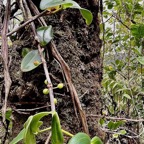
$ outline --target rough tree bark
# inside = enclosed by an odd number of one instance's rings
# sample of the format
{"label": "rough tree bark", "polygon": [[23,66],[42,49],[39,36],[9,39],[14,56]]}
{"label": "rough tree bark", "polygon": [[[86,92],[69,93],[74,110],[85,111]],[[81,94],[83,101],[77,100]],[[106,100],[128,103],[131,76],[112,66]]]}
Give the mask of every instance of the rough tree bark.
{"label": "rough tree bark", "polygon": [[[55,26],[55,43],[57,44],[57,48],[60,52],[64,59],[68,64],[71,70],[72,78],[72,80],[77,91],[82,105],[87,114],[95,113],[99,114],[101,109],[100,95],[100,91],[102,76],[102,62],[100,57],[101,41],[99,37],[100,32],[99,25],[98,13],[99,11],[99,1],[95,0],[79,1],[81,0],[77,1],[81,6],[90,10],[93,14],[94,18],[92,23],[90,26],[86,26],[86,25],[79,12],[74,10],[69,10],[65,12],[61,12],[63,13],[58,17],[55,17],[58,19],[52,18],[48,18],[48,23],[49,23]],[[89,117],[87,117],[88,124],[91,136],[92,135],[102,135],[101,131],[99,130],[97,121],[96,120]],[[61,16],[64,20],[59,24],[56,23],[61,20]]]}

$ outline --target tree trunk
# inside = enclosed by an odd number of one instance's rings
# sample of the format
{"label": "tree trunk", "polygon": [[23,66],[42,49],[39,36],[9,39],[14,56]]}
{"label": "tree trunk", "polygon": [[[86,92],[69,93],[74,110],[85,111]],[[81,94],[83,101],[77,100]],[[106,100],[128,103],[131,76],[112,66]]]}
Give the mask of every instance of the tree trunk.
{"label": "tree trunk", "polygon": [[[82,106],[85,111],[86,115],[91,114],[100,114],[101,109],[100,92],[102,76],[102,62],[100,57],[101,41],[99,37],[100,32],[99,25],[98,15],[99,9],[99,5],[98,1],[89,0],[87,1],[82,1],[78,0],[80,1],[76,1],[81,5],[79,6],[89,9],[93,14],[93,21],[91,25],[87,27],[78,10],[73,9],[67,10],[63,12],[55,18],[48,18],[48,23],[54,25],[55,33],[55,41],[58,50],[61,54],[64,59],[68,64],[70,68],[73,82],[79,96],[80,101]],[[98,120],[96,120],[91,117],[87,117],[88,126],[91,135],[97,135],[101,136],[101,132],[98,127]],[[74,124],[76,124],[76,129],[75,133],[79,131],[81,126],[78,125],[72,119],[72,130],[74,128]],[[66,105],[65,110],[62,106],[62,110],[61,114],[66,112],[68,108]],[[70,115],[66,114],[73,119],[76,115]],[[65,117],[61,119],[65,121]],[[59,21],[62,19],[62,22]],[[71,112],[71,107],[70,110]]]}
{"label": "tree trunk", "polygon": [[[73,84],[77,91],[81,104],[82,108],[85,112],[86,115],[93,114],[100,114],[101,108],[100,92],[102,76],[102,62],[100,56],[100,51],[102,43],[99,37],[100,32],[98,15],[99,9],[99,0],[87,0],[83,1],[77,0],[77,1],[81,7],[88,9],[93,13],[93,21],[91,25],[87,26],[79,11],[75,9],[67,9],[51,16],[45,16],[48,25],[52,25],[54,30],[54,42],[57,49],[65,61],[68,65],[70,69]],[[45,78],[42,65],[31,72],[25,73],[20,73],[21,52],[23,47],[29,47],[34,46],[35,50],[37,48],[33,42],[33,37],[31,31],[27,30],[21,30],[18,34],[17,40],[13,42],[13,49],[10,49],[10,55],[12,55],[12,59],[10,68],[10,72],[13,83],[12,84],[10,93],[9,98],[9,105],[14,107],[14,123],[12,133],[12,137],[15,137],[22,127],[25,121],[30,114],[34,114],[35,110],[29,113],[25,113],[18,110],[19,109],[32,109],[46,105],[46,102],[49,102],[49,98],[47,96],[43,96],[42,90],[45,86],[43,82]],[[79,117],[77,118],[75,114],[70,92],[68,88],[67,83],[65,80],[64,73],[58,62],[53,58],[50,51],[48,46],[49,55],[48,68],[51,74],[51,78],[54,86],[61,82],[65,82],[65,88],[62,90],[54,90],[54,94],[58,101],[58,106],[57,104],[56,109],[60,117],[62,128],[69,131],[74,134],[80,131],[83,131],[81,121]],[[98,123],[98,119],[93,118],[87,116],[88,128],[91,136],[100,136],[103,140],[104,136],[99,128]],[[43,136],[39,138],[40,143],[44,143],[47,135],[43,135]],[[47,126],[47,120],[46,118],[44,125]],[[46,109],[42,109],[39,111],[46,111]],[[25,33],[23,37],[23,32]]]}

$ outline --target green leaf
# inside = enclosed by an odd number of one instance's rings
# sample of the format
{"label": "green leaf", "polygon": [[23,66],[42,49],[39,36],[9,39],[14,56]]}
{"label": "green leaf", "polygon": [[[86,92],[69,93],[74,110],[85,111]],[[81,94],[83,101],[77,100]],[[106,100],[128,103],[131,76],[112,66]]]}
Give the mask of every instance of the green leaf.
{"label": "green leaf", "polygon": [[87,25],[90,25],[92,22],[93,17],[91,12],[89,10],[82,8],[81,7],[80,11],[82,15],[85,20]]}
{"label": "green leaf", "polygon": [[75,1],[71,0],[64,0],[66,1],[60,0],[48,0],[50,1],[45,0],[41,0],[40,5],[40,9],[43,10],[48,9],[48,8],[57,6],[61,5],[63,9],[70,8],[74,8],[79,9],[82,15],[85,20],[87,25],[90,25],[92,21],[93,17],[91,12],[88,10],[80,7]]}
{"label": "green leaf", "polygon": [[96,136],[92,138],[91,143],[92,144],[103,144],[103,143],[99,137]]}
{"label": "green leaf", "polygon": [[24,143],[27,144],[36,144],[36,140],[35,135],[38,134],[39,130],[39,128],[42,124],[41,120],[40,122],[39,120],[43,117],[47,115],[52,114],[52,112],[41,112],[39,113],[38,113],[34,115],[29,117],[27,121],[25,122],[24,126],[25,130],[24,137]]}
{"label": "green leaf", "polygon": [[141,47],[139,48],[132,48],[132,49],[136,55],[137,54],[139,56],[143,55],[142,54],[141,49]]}
{"label": "green leaf", "polygon": [[21,54],[23,58],[30,52],[30,49],[28,48],[24,48],[23,47],[22,52]]}
{"label": "green leaf", "polygon": [[115,130],[123,124],[123,121],[116,121],[118,122],[114,122],[113,125],[113,130]]}
{"label": "green leaf", "polygon": [[85,20],[87,25],[90,25],[92,21],[93,17],[92,13],[88,10],[80,7],[76,2],[72,1],[72,5],[73,4],[70,8],[74,8],[79,9],[81,14]]}
{"label": "green leaf", "polygon": [[42,112],[35,114],[33,117],[32,122],[31,120],[31,125],[30,126],[33,133],[36,134],[39,132],[39,128],[43,123],[44,122],[40,121],[41,118],[50,114],[52,114],[52,112]]}
{"label": "green leaf", "polygon": [[126,94],[123,94],[123,97],[126,97],[127,99],[131,99],[130,95]]}
{"label": "green leaf", "polygon": [[111,121],[108,123],[108,128],[112,130],[116,130],[117,128],[123,124],[123,121],[119,121],[115,122]]}
{"label": "green leaf", "polygon": [[40,9],[43,10],[47,9],[48,8],[53,7],[64,4],[66,2],[62,0],[41,0],[40,5]]}
{"label": "green leaf", "polygon": [[51,25],[46,27],[45,26],[41,27],[40,26],[37,30],[37,33],[41,46],[45,46],[46,45],[52,40],[53,36],[52,26]]}
{"label": "green leaf", "polygon": [[22,129],[20,133],[9,143],[12,144],[16,144],[23,139],[25,131],[25,129]]}
{"label": "green leaf", "polygon": [[[27,72],[32,70],[39,66],[42,62],[41,63],[41,59],[39,55],[38,50],[33,50],[29,52],[24,58],[21,63],[21,68],[22,72]],[[38,62],[38,65],[35,65],[35,62]]]}
{"label": "green leaf", "polygon": [[23,139],[24,143],[25,144],[36,144],[36,140],[35,135],[38,134],[39,130],[40,132],[39,128],[42,124],[42,121],[40,121],[41,118],[49,114],[52,114],[52,112],[41,112],[39,113],[38,113],[32,116],[30,116],[24,124],[24,129],[18,134],[16,138],[14,138],[10,144],[15,144],[19,141]]}
{"label": "green leaf", "polygon": [[36,140],[35,133],[34,135],[29,127],[26,132],[25,130],[24,136],[24,140],[23,138],[24,144],[36,144]]}
{"label": "green leaf", "polygon": [[66,9],[72,7],[74,5],[71,3],[65,3],[67,4],[63,4],[62,7],[64,9]]}
{"label": "green leaf", "polygon": [[78,133],[72,137],[68,143],[69,144],[91,144],[91,140],[89,136],[87,134],[80,132]]}
{"label": "green leaf", "polygon": [[113,129],[114,122],[110,121],[108,124],[108,128],[111,129]]}
{"label": "green leaf", "polygon": [[10,109],[9,107],[6,112],[6,119],[9,121],[11,121],[12,111],[11,107]]}
{"label": "green leaf", "polygon": [[141,38],[144,37],[144,24],[135,24],[131,26],[131,32],[133,36],[137,38]]}
{"label": "green leaf", "polygon": [[52,120],[52,134],[51,138],[52,144],[63,144],[64,140],[62,131],[60,123],[59,117],[56,111],[53,115]]}
{"label": "green leaf", "polygon": [[144,57],[140,56],[136,59],[143,65],[144,65]]}
{"label": "green leaf", "polygon": [[108,109],[112,115],[113,114],[115,113],[114,106],[110,105],[109,104]]}
{"label": "green leaf", "polygon": [[25,121],[24,128],[25,130],[23,140],[25,144],[36,144],[36,139],[34,134],[32,133],[31,129],[30,125],[31,127],[31,121],[32,123],[33,116],[30,116],[26,122]]}
{"label": "green leaf", "polygon": [[113,4],[114,3],[110,2],[107,4],[108,8],[108,9],[112,9],[113,8]]}
{"label": "green leaf", "polygon": [[125,135],[127,132],[124,130],[120,130],[118,133],[122,135]]}
{"label": "green leaf", "polygon": [[102,117],[99,121],[99,122],[102,126],[105,122],[105,121]]}

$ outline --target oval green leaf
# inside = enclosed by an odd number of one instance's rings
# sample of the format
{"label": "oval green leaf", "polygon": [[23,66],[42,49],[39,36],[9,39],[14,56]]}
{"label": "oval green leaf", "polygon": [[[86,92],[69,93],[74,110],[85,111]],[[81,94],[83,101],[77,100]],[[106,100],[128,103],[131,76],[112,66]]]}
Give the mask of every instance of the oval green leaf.
{"label": "oval green leaf", "polygon": [[44,10],[49,8],[52,7],[58,6],[61,5],[62,7],[62,9],[70,8],[74,8],[79,9],[82,16],[85,20],[87,25],[90,25],[92,21],[93,17],[92,13],[88,10],[80,7],[79,4],[72,0],[64,0],[66,1],[60,0],[48,0],[50,1],[45,0],[41,0],[40,5],[40,9]]}
{"label": "oval green leaf", "polygon": [[144,65],[144,57],[140,56],[136,59],[140,62],[140,64]]}
{"label": "oval green leaf", "polygon": [[123,121],[116,121],[118,122],[113,122],[113,130],[115,130],[123,124]]}
{"label": "oval green leaf", "polygon": [[87,134],[80,132],[78,133],[72,137],[68,143],[69,144],[91,144],[91,140],[89,136]]}
{"label": "oval green leaf", "polygon": [[103,143],[99,137],[96,136],[92,138],[91,143],[92,144],[103,144]]}
{"label": "oval green leaf", "polygon": [[[38,50],[33,50],[29,52],[24,58],[21,63],[21,68],[22,72],[27,72],[32,70],[39,66],[42,62],[41,63],[41,59],[39,55]],[[33,63],[37,62],[39,64],[36,65]]]}
{"label": "oval green leaf", "polygon": [[131,99],[130,95],[126,94],[123,94],[123,97],[126,97],[127,99]]}
{"label": "oval green leaf", "polygon": [[114,122],[112,121],[110,121],[107,126],[108,126],[109,129],[113,129],[114,125]]}
{"label": "oval green leaf", "polygon": [[[64,4],[64,8],[67,8],[71,7],[73,5],[74,1],[70,0],[64,0],[66,1],[60,0],[41,0],[40,5],[40,9],[43,10],[47,9],[48,8],[57,6],[62,5],[63,6]],[[77,2],[75,2],[75,3],[76,3]],[[67,7],[65,7],[65,6],[66,6]]]}
{"label": "oval green leaf", "polygon": [[122,135],[125,135],[127,133],[126,130],[120,130],[118,133]]}
{"label": "oval green leaf", "polygon": [[45,26],[41,27],[40,26],[37,30],[37,34],[41,45],[44,46],[46,45],[52,40],[53,36],[52,26],[50,25],[46,27]]}
{"label": "oval green leaf", "polygon": [[99,121],[99,122],[102,126],[105,122],[105,121],[102,117]]}
{"label": "oval green leaf", "polygon": [[92,23],[93,15],[92,14],[89,10],[82,8],[81,7],[80,11],[82,15],[85,20],[87,25],[90,25]]}

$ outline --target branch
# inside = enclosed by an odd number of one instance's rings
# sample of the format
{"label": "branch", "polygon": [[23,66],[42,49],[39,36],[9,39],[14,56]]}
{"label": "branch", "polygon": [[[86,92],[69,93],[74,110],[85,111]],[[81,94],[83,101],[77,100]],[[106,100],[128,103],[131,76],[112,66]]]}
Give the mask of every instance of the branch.
{"label": "branch", "polygon": [[1,36],[2,26],[3,13],[4,10],[3,9],[3,2],[4,1],[0,0],[0,14],[1,12],[0,21],[0,34]]}
{"label": "branch", "polygon": [[12,83],[11,80],[8,67],[8,48],[7,41],[7,37],[6,35],[8,31],[8,27],[10,16],[11,8],[10,6],[11,0],[7,0],[6,10],[3,24],[2,37],[2,45],[1,47],[2,51],[2,55],[4,67],[4,72],[5,88],[5,98],[3,108],[3,122],[5,122],[5,116],[6,110],[7,100],[11,84]]}
{"label": "branch", "polygon": [[122,21],[116,13],[113,13],[112,17],[113,16],[115,18],[124,26],[129,30],[131,29],[127,26],[127,25],[122,22]]}
{"label": "branch", "polygon": [[2,113],[3,125],[5,125],[4,131],[4,135],[2,139],[2,143],[5,143],[7,137],[8,131],[7,132],[7,127],[5,119],[7,118],[5,118],[6,116],[7,102],[10,89],[11,83],[12,83],[9,72],[8,63],[8,50],[7,37],[6,35],[8,31],[8,26],[10,18],[11,6],[10,7],[11,1],[12,0],[7,0],[6,9],[4,19],[2,33],[1,32],[2,36],[2,44],[1,46],[2,54],[4,69],[4,79],[5,91],[5,95],[2,109]]}
{"label": "branch", "polygon": [[[45,74],[46,78],[48,82],[48,85],[47,86],[49,90],[50,101],[51,105],[51,110],[54,111],[55,111],[54,96],[53,92],[53,88],[49,73],[47,67],[46,61],[44,57],[43,58],[42,50],[40,44],[38,44],[38,49],[42,62]],[[37,35],[36,37],[35,35],[35,39],[38,41]]]}
{"label": "branch", "polygon": [[100,115],[89,114],[88,116],[87,114],[87,117],[91,117],[104,118],[112,120],[121,120],[135,122],[143,122],[144,120],[144,119],[132,119],[124,118],[112,117]]}
{"label": "branch", "polygon": [[22,28],[26,26],[28,24],[32,22],[42,16],[47,13],[47,10],[44,11],[37,15],[33,17],[18,27],[12,31],[8,33],[7,32],[7,36],[9,36],[18,31]]}
{"label": "branch", "polygon": [[[32,9],[32,11],[35,15],[39,15],[40,13],[38,9],[35,4],[34,4],[32,0],[29,0],[29,4],[31,9]],[[46,25],[46,23],[42,17],[41,18],[40,16],[38,20],[41,25],[44,25],[42,24]]]}

